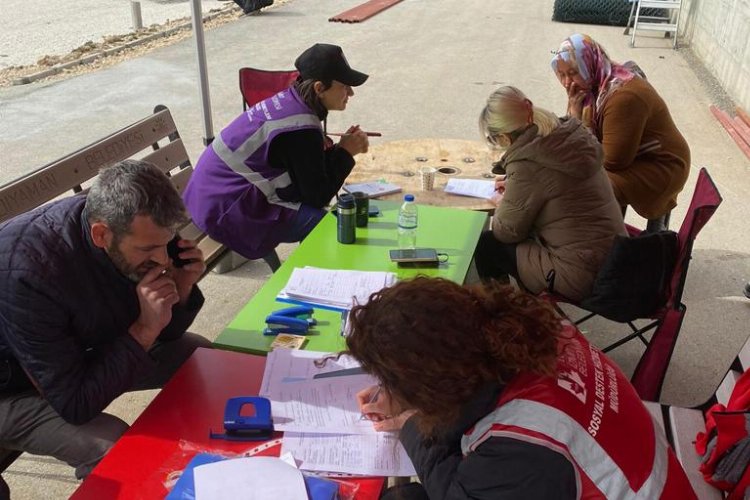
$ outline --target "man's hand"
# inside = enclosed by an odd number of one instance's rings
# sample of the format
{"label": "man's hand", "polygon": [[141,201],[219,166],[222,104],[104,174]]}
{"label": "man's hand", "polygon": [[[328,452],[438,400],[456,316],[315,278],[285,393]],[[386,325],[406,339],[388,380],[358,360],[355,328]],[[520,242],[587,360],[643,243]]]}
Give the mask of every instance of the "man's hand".
{"label": "man's hand", "polygon": [[194,285],[200,278],[206,268],[202,252],[196,245],[195,241],[182,239],[177,242],[177,245],[180,250],[178,256],[182,259],[191,261],[181,268],[171,267],[168,273],[174,281],[179,297],[179,302],[184,305],[187,301]]}
{"label": "man's hand", "polygon": [[179,301],[179,297],[175,281],[164,273],[164,268],[160,266],[149,270],[137,285],[136,290],[140,308],[140,314],[138,318],[129,329],[129,333],[145,350],[149,350],[160,333],[169,323],[172,317],[172,306]]}
{"label": "man's hand", "polygon": [[359,125],[353,125],[344,133],[339,141],[338,146],[344,149],[353,156],[360,153],[367,153],[369,146],[369,140],[365,132],[360,129]]}

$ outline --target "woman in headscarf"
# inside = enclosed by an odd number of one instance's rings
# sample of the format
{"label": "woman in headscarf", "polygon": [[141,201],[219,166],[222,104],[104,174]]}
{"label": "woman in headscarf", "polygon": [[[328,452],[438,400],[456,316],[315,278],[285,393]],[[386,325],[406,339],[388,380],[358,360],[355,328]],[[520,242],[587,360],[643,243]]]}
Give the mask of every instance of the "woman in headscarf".
{"label": "woman in headscarf", "polygon": [[575,34],[563,41],[551,63],[553,69],[568,95],[568,114],[581,120],[596,136],[602,144],[604,153],[604,166],[608,173],[615,195],[623,210],[629,205],[645,219],[657,219],[666,215],[676,204],[676,197],[683,188],[688,176],[690,167],[690,151],[687,143],[675,125],[664,101],[646,79],[642,71],[633,63],[618,64],[610,59],[602,46],[586,35]]}

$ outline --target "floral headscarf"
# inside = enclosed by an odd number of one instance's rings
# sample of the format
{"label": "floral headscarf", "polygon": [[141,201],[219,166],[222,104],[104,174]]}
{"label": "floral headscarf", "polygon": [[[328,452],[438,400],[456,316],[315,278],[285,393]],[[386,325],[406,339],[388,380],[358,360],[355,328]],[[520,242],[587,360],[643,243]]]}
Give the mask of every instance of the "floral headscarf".
{"label": "floral headscarf", "polygon": [[552,69],[557,73],[557,63],[561,60],[576,66],[580,75],[589,86],[592,91],[584,98],[582,120],[585,125],[596,131],[598,127],[598,114],[604,103],[615,90],[635,77],[645,77],[636,64],[630,61],[624,64],[619,64],[611,61],[603,47],[587,35],[576,33],[563,41],[551,62]]}

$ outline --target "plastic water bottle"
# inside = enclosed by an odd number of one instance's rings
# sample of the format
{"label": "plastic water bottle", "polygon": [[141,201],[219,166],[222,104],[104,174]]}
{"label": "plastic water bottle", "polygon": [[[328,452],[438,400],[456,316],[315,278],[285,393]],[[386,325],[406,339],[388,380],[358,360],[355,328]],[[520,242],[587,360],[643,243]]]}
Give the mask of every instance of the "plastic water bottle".
{"label": "plastic water bottle", "polygon": [[418,208],[414,201],[414,196],[407,193],[404,197],[404,202],[399,210],[398,221],[398,246],[402,249],[414,249],[416,246],[416,241],[418,221]]}

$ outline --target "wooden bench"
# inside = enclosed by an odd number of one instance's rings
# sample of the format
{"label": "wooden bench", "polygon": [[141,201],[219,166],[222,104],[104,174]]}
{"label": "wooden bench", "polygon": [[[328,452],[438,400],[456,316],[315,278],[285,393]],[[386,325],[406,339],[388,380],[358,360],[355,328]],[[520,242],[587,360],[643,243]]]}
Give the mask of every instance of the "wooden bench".
{"label": "wooden bench", "polygon": [[667,437],[686,473],[699,499],[704,500],[720,500],[724,498],[723,492],[706,483],[699,469],[701,458],[695,450],[694,445],[698,432],[705,430],[705,422],[704,413],[714,404],[718,402],[725,405],[729,399],[736,382],[742,373],[750,367],[750,338],[745,344],[713,396],[703,404],[695,408],[686,408],[664,405],[653,402],[644,402],[646,406]]}
{"label": "wooden bench", "polygon": [[[153,114],[71,154],[44,166],[18,179],[0,187],[0,223],[57,198],[84,191],[100,169],[126,159],[133,158],[151,162],[168,175],[179,192],[183,191],[193,170],[186,150],[169,110],[163,106],[157,106]],[[197,240],[206,260],[206,274],[226,255],[230,253],[227,247],[210,239],[195,224],[189,223],[178,230],[183,238]],[[4,470],[20,455],[20,451],[0,449],[0,473]],[[5,485],[0,476],[0,499],[2,499]]]}

